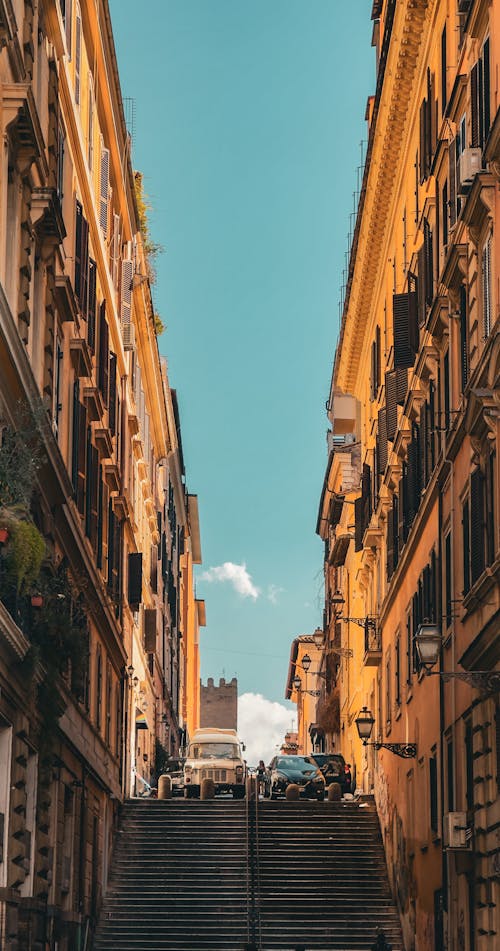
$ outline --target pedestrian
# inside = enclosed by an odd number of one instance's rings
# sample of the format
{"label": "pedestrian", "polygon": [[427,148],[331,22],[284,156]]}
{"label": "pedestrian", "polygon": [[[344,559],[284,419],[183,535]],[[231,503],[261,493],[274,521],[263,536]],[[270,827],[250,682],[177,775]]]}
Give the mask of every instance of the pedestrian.
{"label": "pedestrian", "polygon": [[259,796],[263,797],[265,793],[265,789],[266,769],[264,761],[261,759],[258,764],[257,771],[258,790]]}
{"label": "pedestrian", "polygon": [[344,779],[346,791],[351,792],[352,790],[352,781],[351,764],[345,764],[345,775]]}

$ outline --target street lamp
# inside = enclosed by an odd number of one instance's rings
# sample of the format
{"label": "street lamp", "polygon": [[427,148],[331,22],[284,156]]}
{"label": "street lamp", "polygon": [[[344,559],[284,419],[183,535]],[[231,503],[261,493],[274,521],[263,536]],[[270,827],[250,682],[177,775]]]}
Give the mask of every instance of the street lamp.
{"label": "street lamp", "polygon": [[302,665],[301,663],[302,668],[306,674],[309,670],[312,662],[310,655],[306,653],[306,654],[303,655],[302,660]]}
{"label": "street lamp", "polygon": [[302,682],[300,676],[296,675],[293,679],[292,683],[294,688],[298,693],[307,694],[314,697],[318,697],[322,694],[320,690],[312,690],[302,689]]}
{"label": "street lamp", "polygon": [[366,706],[364,706],[355,721],[359,736],[362,741],[364,746],[373,746],[375,750],[386,749],[398,756],[402,758],[416,758],[417,752],[416,744],[384,743],[376,741],[370,741],[370,737],[376,720]]}
{"label": "street lamp", "polygon": [[316,648],[319,650],[323,647],[324,643],[324,633],[322,629],[318,627],[315,630],[312,636]]}
{"label": "street lamp", "polygon": [[500,690],[500,671],[496,670],[484,671],[434,671],[430,669],[440,660],[442,642],[442,638],[439,626],[433,623],[425,622],[419,625],[414,637],[420,662],[424,668],[428,676],[440,676],[445,682],[455,679],[461,680],[486,695],[496,692]]}

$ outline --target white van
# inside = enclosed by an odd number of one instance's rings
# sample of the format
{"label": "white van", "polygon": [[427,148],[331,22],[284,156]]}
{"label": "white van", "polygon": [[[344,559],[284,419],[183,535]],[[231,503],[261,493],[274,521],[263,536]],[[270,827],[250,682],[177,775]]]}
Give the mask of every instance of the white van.
{"label": "white van", "polygon": [[201,728],[194,731],[189,743],[184,768],[184,794],[186,798],[199,797],[202,780],[206,778],[213,780],[216,792],[231,791],[234,799],[243,799],[245,794],[245,765],[242,754],[242,746],[235,730],[210,728]]}

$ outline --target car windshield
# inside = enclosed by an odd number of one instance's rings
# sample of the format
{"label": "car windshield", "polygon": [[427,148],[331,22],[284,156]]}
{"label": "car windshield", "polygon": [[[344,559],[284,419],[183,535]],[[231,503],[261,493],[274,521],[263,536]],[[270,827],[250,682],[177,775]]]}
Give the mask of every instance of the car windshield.
{"label": "car windshield", "polygon": [[183,763],[179,760],[171,760],[166,764],[164,772],[168,774],[182,771],[182,767]]}
{"label": "car windshield", "polygon": [[301,770],[307,769],[311,767],[315,767],[316,765],[312,759],[308,757],[303,757],[292,755],[278,758],[276,762],[276,768],[286,770],[286,769]]}
{"label": "car windshield", "polygon": [[216,742],[207,742],[203,743],[195,743],[190,745],[189,750],[189,757],[195,759],[215,759],[219,758],[236,760],[240,758],[239,749],[237,745],[232,743]]}
{"label": "car windshield", "polygon": [[343,771],[343,759],[339,756],[333,756],[330,754],[314,754],[314,760],[320,768],[327,766],[330,771],[334,770],[340,773]]}

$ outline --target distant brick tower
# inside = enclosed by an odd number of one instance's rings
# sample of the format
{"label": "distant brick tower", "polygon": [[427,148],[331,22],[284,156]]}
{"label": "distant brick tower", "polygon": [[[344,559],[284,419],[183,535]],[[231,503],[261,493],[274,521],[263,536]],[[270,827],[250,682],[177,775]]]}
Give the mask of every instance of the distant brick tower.
{"label": "distant brick tower", "polygon": [[206,687],[201,681],[200,714],[200,727],[214,727],[224,729],[237,729],[237,705],[238,691],[236,677],[226,684],[225,678],[220,678],[219,686],[215,686],[213,678],[208,678]]}

